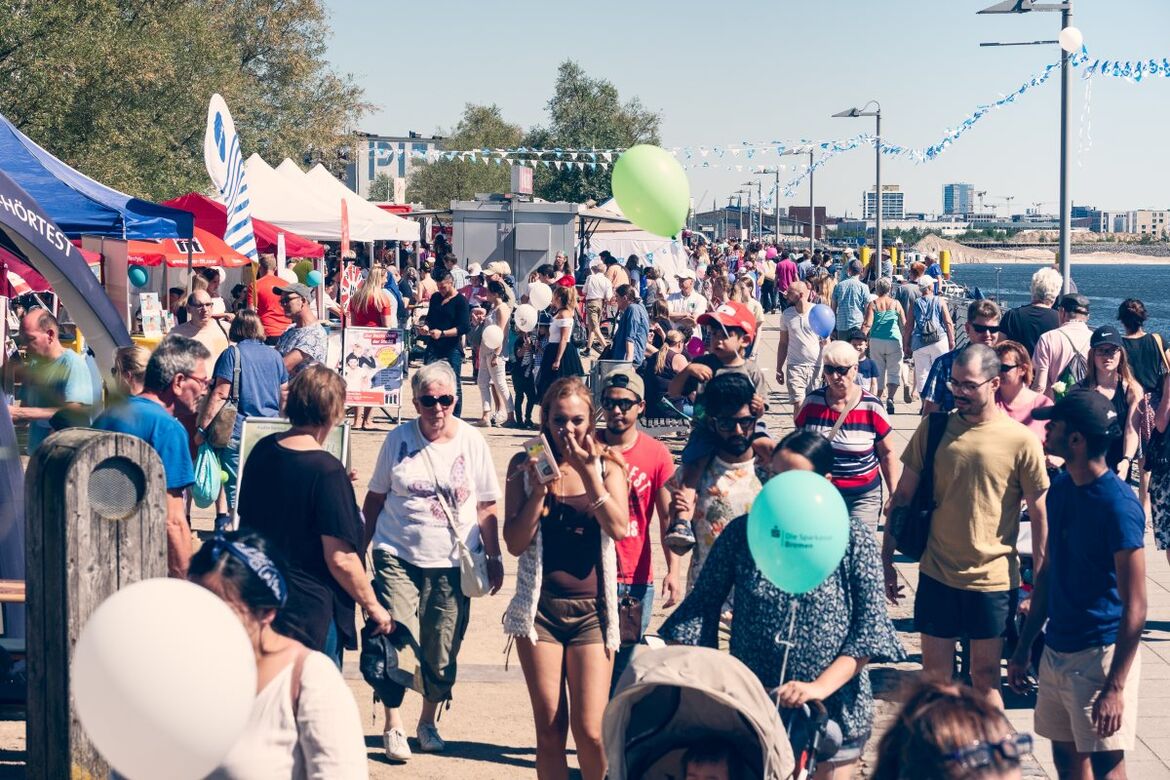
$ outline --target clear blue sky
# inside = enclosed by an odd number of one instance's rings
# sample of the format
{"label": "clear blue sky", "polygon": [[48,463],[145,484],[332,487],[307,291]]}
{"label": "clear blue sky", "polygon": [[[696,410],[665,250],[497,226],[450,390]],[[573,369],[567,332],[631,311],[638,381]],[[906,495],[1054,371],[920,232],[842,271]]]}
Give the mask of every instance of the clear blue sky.
{"label": "clear blue sky", "polygon": [[[526,128],[543,122],[558,63],[570,57],[591,75],[612,80],[624,97],[637,95],[647,107],[661,112],[664,146],[732,145],[745,140],[844,138],[873,128],[873,119],[830,119],[830,114],[877,98],[883,107],[883,140],[916,148],[934,143],[978,106],[1012,90],[1059,56],[1057,47],[979,48],[979,42],[1055,39],[1060,13],[976,16],[991,0],[808,0],[804,2],[702,3],[685,0],[596,0],[583,6],[531,1],[397,3],[369,0],[325,0],[333,30],[328,56],[337,69],[354,75],[378,110],[362,122],[362,130],[390,134],[451,128],[467,102],[499,104],[506,118]],[[934,162],[918,165],[903,159],[884,159],[882,181],[903,186],[908,211],[941,211],[942,184],[964,180],[993,195],[1014,195],[1014,213],[1039,200],[1054,213],[1057,199],[1059,78],[1055,77],[1014,104],[988,116]],[[1086,88],[1073,70],[1073,201],[1106,209],[1170,208],[1170,143],[1170,78],[1147,79],[1138,85],[1111,78],[1092,79],[1090,150],[1077,155]],[[1076,0],[1074,24],[1083,31],[1091,56],[1111,59],[1170,58],[1170,3],[1165,0]],[[842,155],[817,171],[815,200],[835,214],[859,213],[862,190],[873,185],[873,147]],[[692,193],[706,207],[747,181],[745,172],[689,171]],[[807,204],[807,183],[783,203]]]}

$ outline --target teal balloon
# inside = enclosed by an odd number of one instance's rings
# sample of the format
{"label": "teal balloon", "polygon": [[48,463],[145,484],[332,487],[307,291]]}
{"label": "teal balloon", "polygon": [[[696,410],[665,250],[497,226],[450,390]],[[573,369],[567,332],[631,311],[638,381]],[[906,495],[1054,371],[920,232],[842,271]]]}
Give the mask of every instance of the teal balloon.
{"label": "teal balloon", "polygon": [[129,280],[135,288],[141,288],[147,285],[149,278],[148,274],[145,269],[139,266],[133,266],[129,268],[128,275]]}
{"label": "teal balloon", "polygon": [[815,589],[837,568],[844,555],[850,534],[848,510],[842,497],[829,480],[812,471],[788,471],[771,478],[754,501],[748,517],[747,536],[750,553],[761,573],[779,589],[791,594],[801,594]]}
{"label": "teal balloon", "polygon": [[312,288],[321,284],[323,278],[319,270],[311,270],[306,275],[305,283]]}
{"label": "teal balloon", "polygon": [[619,207],[630,221],[649,232],[665,237],[674,237],[685,225],[690,206],[689,184],[684,171],[676,159],[660,147],[642,144],[631,147],[621,154],[614,165],[612,175],[612,190]]}

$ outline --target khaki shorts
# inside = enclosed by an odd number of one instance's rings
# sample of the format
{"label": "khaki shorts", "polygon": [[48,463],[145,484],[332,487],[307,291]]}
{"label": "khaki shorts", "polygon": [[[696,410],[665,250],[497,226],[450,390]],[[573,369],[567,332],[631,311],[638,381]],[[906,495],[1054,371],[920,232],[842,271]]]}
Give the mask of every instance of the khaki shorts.
{"label": "khaki shorts", "polygon": [[603,309],[603,302],[600,300],[590,300],[585,303],[586,323],[587,332],[592,334],[595,329],[600,329]]}
{"label": "khaki shorts", "polygon": [[801,406],[810,386],[812,386],[816,375],[816,365],[785,365],[785,379],[788,389],[789,400],[797,409]]}
{"label": "khaki shorts", "polygon": [[1122,723],[1118,731],[1106,739],[1098,736],[1091,720],[1092,707],[1105,682],[1112,662],[1115,646],[1111,645],[1065,654],[1046,647],[1040,664],[1037,700],[1034,716],[1034,727],[1037,734],[1057,742],[1075,743],[1077,752],[1083,753],[1130,750],[1135,748],[1140,678],[1140,653],[1135,657],[1124,687]]}

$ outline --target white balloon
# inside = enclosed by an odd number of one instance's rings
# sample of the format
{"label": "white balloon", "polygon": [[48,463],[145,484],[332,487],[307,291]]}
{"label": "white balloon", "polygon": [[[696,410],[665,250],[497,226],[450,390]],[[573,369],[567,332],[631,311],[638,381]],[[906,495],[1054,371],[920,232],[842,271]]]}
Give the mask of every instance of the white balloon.
{"label": "white balloon", "polygon": [[1078,28],[1070,26],[1062,29],[1058,37],[1058,41],[1061,48],[1066,52],[1071,53],[1075,53],[1081,50],[1083,43],[1083,34]]}
{"label": "white balloon", "polygon": [[497,325],[493,324],[485,327],[481,336],[481,345],[490,350],[494,350],[498,349],[502,346],[504,338],[504,331]]}
{"label": "white balloon", "polygon": [[218,596],[188,581],[167,578],[146,580],[124,587],[96,608],[80,634],[71,663],[71,687],[79,721],[99,752],[119,774],[131,780],[166,777],[175,780],[203,778],[221,764],[248,721],[256,693],[257,673],[253,648],[238,617]]}
{"label": "white balloon", "polygon": [[521,304],[516,309],[514,315],[514,323],[517,330],[526,333],[533,331],[537,325],[538,319],[538,311],[532,304]]}
{"label": "white balloon", "polygon": [[552,301],[552,290],[546,283],[540,282],[534,282],[529,285],[528,294],[530,303],[538,310],[542,310],[548,307]]}
{"label": "white balloon", "polygon": [[294,271],[286,267],[287,268],[280,268],[277,273],[278,277],[288,283],[298,283],[299,279]]}

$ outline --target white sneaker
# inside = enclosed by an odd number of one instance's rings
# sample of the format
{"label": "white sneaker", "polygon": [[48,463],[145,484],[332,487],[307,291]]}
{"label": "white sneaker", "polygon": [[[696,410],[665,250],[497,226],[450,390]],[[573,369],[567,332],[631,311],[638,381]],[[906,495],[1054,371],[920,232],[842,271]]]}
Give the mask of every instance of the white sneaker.
{"label": "white sneaker", "polygon": [[424,753],[436,753],[445,751],[445,743],[439,734],[436,724],[420,724],[416,735],[419,743],[419,750]]}
{"label": "white sneaker", "polygon": [[403,762],[407,761],[413,756],[409,746],[407,738],[403,730],[399,729],[392,729],[384,732],[384,751],[387,758],[393,761]]}

